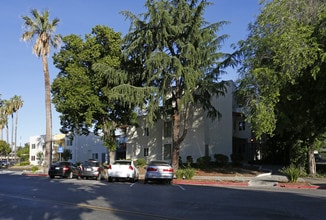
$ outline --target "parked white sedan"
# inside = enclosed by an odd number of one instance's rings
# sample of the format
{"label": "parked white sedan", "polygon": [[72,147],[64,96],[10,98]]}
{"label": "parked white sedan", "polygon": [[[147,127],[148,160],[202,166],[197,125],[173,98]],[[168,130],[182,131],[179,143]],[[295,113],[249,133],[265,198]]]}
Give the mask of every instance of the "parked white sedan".
{"label": "parked white sedan", "polygon": [[139,177],[139,173],[138,169],[135,164],[134,161],[130,160],[118,160],[108,166],[108,181],[111,182],[114,180],[118,180],[123,179],[132,182],[138,181]]}

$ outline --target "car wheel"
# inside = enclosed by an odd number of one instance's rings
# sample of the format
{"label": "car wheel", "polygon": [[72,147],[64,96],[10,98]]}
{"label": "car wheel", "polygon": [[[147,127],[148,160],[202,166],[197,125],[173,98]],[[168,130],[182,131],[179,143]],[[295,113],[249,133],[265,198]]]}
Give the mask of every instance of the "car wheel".
{"label": "car wheel", "polygon": [[99,181],[102,179],[102,175],[100,173],[97,178],[98,182]]}
{"label": "car wheel", "polygon": [[108,177],[108,182],[112,182],[112,177]]}
{"label": "car wheel", "polygon": [[130,178],[130,182],[133,183],[135,183],[135,178]]}
{"label": "car wheel", "polygon": [[68,178],[71,179],[73,178],[73,172],[70,172]]}
{"label": "car wheel", "polygon": [[55,176],[54,175],[50,175],[50,177],[52,180]]}

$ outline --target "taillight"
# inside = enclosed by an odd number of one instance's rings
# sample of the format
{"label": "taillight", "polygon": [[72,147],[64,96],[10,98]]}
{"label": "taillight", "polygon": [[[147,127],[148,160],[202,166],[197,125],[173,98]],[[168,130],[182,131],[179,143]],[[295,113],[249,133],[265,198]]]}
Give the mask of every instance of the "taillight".
{"label": "taillight", "polygon": [[112,169],[112,166],[110,165],[109,164],[108,169]]}
{"label": "taillight", "polygon": [[97,171],[100,171],[100,168],[98,166]]}
{"label": "taillight", "polygon": [[155,171],[153,172],[157,171],[157,169],[152,167],[147,167],[147,171]]}
{"label": "taillight", "polygon": [[64,172],[65,171],[69,170],[69,168],[70,167],[66,166],[64,167],[63,168]]}
{"label": "taillight", "polygon": [[163,169],[163,172],[173,172],[174,171],[173,168],[169,168],[167,169]]}
{"label": "taillight", "polygon": [[130,165],[129,168],[131,170],[135,169]]}

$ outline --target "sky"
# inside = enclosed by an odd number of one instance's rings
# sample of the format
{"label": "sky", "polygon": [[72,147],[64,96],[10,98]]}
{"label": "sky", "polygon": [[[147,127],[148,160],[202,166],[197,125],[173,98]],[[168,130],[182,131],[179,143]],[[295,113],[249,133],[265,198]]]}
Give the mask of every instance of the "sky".
{"label": "sky", "polygon": [[[45,135],[45,105],[44,80],[41,59],[36,57],[32,52],[33,42],[28,43],[21,41],[21,36],[23,32],[23,21],[21,17],[24,15],[31,16],[30,9],[37,9],[38,11],[49,10],[51,20],[57,17],[60,21],[55,33],[64,36],[71,34],[76,34],[82,37],[90,33],[92,28],[97,25],[104,25],[110,27],[116,32],[121,32],[123,36],[127,33],[131,22],[119,13],[126,10],[138,14],[146,12],[145,4],[145,0],[94,0],[90,1],[76,0],[1,0],[0,26],[2,30],[0,37],[0,98],[8,100],[15,95],[21,96],[23,102],[23,106],[18,112],[18,123],[17,146],[22,146],[29,141],[30,136]],[[222,21],[230,21],[217,34],[228,34],[229,38],[224,43],[221,52],[232,52],[230,45],[246,38],[248,34],[248,24],[254,21],[260,12],[259,0],[209,0],[214,4],[207,7],[204,16],[205,20],[211,23]],[[60,125],[59,114],[53,106],[52,111],[52,134],[59,134]],[[51,82],[57,75],[59,70],[54,67],[51,55],[48,60]],[[237,80],[237,75],[236,70],[228,69],[228,73],[222,76],[222,80]],[[9,129],[11,129],[11,121],[9,121]],[[2,136],[6,139],[5,131]],[[52,53],[59,51],[52,49]]]}

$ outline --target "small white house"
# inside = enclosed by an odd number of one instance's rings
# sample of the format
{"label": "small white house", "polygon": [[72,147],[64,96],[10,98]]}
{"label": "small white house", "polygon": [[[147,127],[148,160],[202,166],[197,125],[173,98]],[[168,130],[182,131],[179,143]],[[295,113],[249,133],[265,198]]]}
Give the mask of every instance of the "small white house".
{"label": "small white house", "polygon": [[[70,150],[71,154],[70,162],[71,161],[75,163],[85,161],[89,159],[94,159],[99,161],[103,163],[108,161],[108,154],[107,149],[104,145],[100,137],[91,133],[85,137],[85,135],[81,136],[76,135],[72,136],[63,134],[58,134],[53,136],[53,140],[52,155],[53,161],[60,160],[61,156],[60,154],[65,150]],[[45,152],[45,135],[36,136],[30,137],[30,163],[33,165],[41,165],[44,158]]]}

